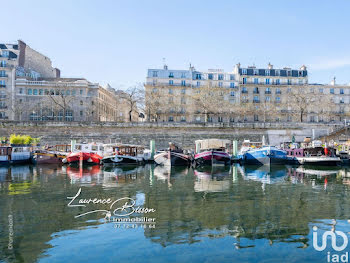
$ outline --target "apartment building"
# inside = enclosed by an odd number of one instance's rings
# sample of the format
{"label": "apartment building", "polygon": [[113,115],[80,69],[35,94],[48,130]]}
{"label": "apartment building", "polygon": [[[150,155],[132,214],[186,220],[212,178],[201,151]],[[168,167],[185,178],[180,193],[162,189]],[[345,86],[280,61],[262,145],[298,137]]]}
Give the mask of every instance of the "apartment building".
{"label": "apartment building", "polygon": [[317,122],[344,121],[350,109],[345,105],[350,102],[350,86],[344,85],[336,85],[335,81],[329,85],[309,84],[307,67],[303,64],[299,69],[285,68],[275,68],[269,63],[266,68],[259,68],[255,66],[243,67],[238,63],[229,73],[221,69],[212,69],[205,71],[197,71],[192,66],[187,70],[170,70],[166,64],[162,69],[149,69],[145,85],[146,93],[146,113],[150,121],[173,122],[257,122],[261,121],[278,122],[296,122],[300,121]]}

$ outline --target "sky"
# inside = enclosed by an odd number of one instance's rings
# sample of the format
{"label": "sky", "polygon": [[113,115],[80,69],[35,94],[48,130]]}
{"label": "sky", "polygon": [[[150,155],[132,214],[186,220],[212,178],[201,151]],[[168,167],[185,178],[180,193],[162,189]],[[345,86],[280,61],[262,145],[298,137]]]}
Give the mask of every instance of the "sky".
{"label": "sky", "polygon": [[162,68],[164,59],[170,69],[188,69],[190,62],[198,71],[213,68],[223,69],[229,73],[239,61],[243,67],[254,65],[260,68],[265,68],[269,62],[276,68],[290,67],[297,68],[304,64],[309,68],[309,83],[329,83],[335,75],[338,84],[350,84],[350,20],[348,15],[350,8],[350,0],[295,0],[291,1],[273,0],[251,0],[247,1],[225,0],[208,1],[186,0],[126,0],[122,1],[92,0],[63,0],[57,1],[15,0],[11,5],[11,11],[1,12],[1,24],[0,43],[14,42],[19,39],[51,59],[54,67],[60,68],[62,77],[83,77],[92,82],[108,83],[115,88],[126,88],[145,81],[148,68]]}

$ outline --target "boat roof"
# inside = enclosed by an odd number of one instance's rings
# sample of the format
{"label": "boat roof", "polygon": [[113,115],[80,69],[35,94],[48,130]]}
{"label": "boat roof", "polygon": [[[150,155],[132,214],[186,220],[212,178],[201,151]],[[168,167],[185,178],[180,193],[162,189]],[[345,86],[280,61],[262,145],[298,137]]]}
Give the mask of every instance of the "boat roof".
{"label": "boat roof", "polygon": [[205,139],[203,140],[196,140],[195,142],[196,146],[197,144],[201,144],[199,146],[200,149],[204,149],[219,148],[226,147],[228,143],[230,146],[232,142],[231,140],[219,139]]}
{"label": "boat roof", "polygon": [[114,144],[104,144],[105,147],[128,147],[132,148],[130,147],[137,148],[145,148],[145,146],[141,145],[126,144],[116,143]]}

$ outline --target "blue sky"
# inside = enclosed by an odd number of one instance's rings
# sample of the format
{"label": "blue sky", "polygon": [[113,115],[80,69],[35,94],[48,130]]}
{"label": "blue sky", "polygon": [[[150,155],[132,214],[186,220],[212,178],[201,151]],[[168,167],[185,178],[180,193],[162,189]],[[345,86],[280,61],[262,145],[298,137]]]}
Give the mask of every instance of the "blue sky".
{"label": "blue sky", "polygon": [[259,67],[264,67],[270,62],[276,67],[290,66],[297,69],[303,64],[307,65],[309,70],[309,82],[328,83],[334,75],[339,83],[350,83],[350,41],[348,13],[350,9],[350,1],[346,0],[329,1],[331,0],[285,1],[280,0],[250,1],[221,0],[213,1],[182,0],[176,1],[157,0],[139,1],[126,0],[122,1],[86,0],[34,1],[16,0],[11,6],[11,11],[2,12],[0,42],[7,42],[22,39],[30,46],[51,58],[53,65],[61,69],[63,77],[84,77],[93,82],[109,83],[115,88],[124,87],[145,81],[147,68],[160,68],[164,57],[170,68],[179,69],[188,68],[190,63],[200,70],[211,68],[221,68],[229,72],[238,61],[244,66],[255,64]]}

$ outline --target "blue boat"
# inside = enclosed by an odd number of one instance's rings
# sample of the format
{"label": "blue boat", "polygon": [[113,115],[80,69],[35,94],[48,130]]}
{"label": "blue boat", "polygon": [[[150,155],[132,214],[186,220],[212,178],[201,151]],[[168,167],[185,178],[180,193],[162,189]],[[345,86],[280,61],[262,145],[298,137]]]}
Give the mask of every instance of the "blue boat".
{"label": "blue boat", "polygon": [[245,164],[270,165],[271,164],[285,164],[287,161],[287,152],[283,150],[277,148],[273,146],[264,146],[260,148],[251,148],[241,151],[240,157],[240,161]]}

